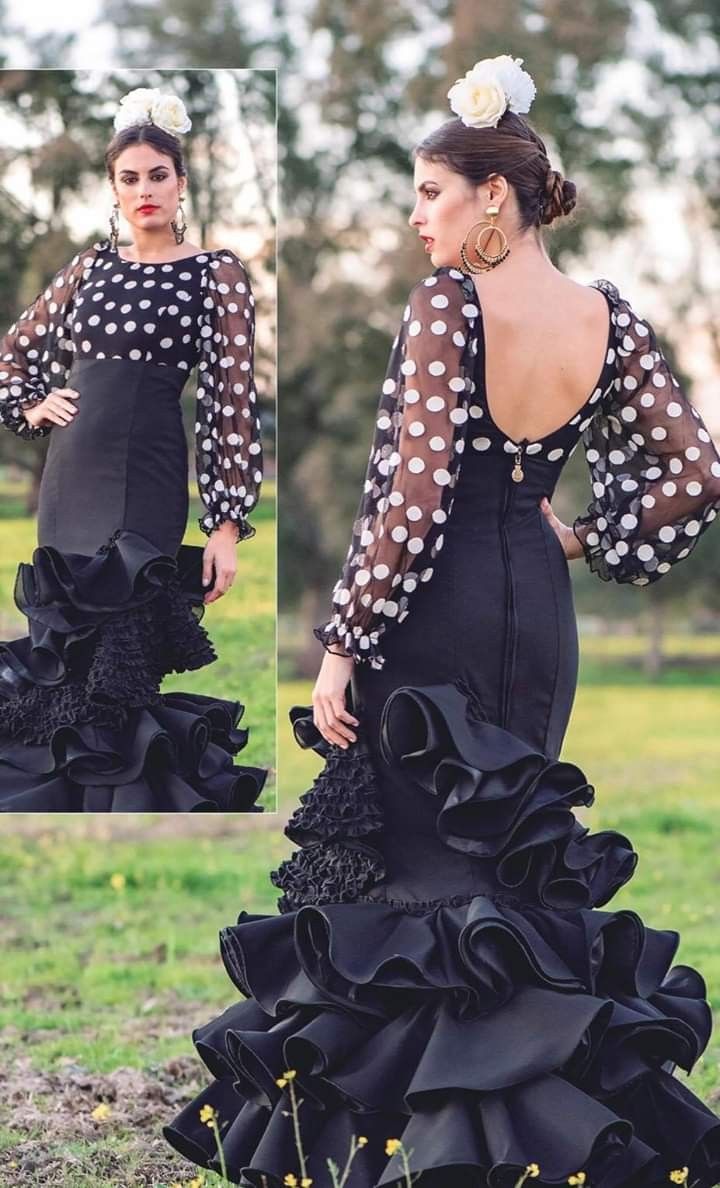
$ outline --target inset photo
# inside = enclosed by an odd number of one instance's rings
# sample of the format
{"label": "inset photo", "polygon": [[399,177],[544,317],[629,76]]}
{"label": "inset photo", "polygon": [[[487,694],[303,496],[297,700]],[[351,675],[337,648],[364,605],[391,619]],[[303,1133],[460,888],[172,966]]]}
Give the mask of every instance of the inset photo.
{"label": "inset photo", "polygon": [[274,476],[276,279],[276,72],[272,70],[37,70],[0,71],[0,429],[0,658],[0,809],[4,812],[259,812],[275,809],[275,527]]}

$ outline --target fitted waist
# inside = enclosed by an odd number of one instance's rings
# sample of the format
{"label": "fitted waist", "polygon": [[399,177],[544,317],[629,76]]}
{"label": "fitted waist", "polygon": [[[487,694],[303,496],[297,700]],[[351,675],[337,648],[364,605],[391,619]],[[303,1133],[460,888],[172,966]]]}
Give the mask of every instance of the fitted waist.
{"label": "fitted waist", "polygon": [[147,399],[169,397],[175,399],[179,398],[188,377],[188,372],[177,367],[139,360],[106,358],[83,358],[73,361],[66,386],[75,388],[83,395],[111,396],[115,401],[134,396],[140,390]]}
{"label": "fitted waist", "polygon": [[500,456],[473,456],[466,451],[461,464],[453,501],[452,520],[463,525],[485,525],[488,529],[497,527],[498,522],[509,524],[524,520],[538,511],[542,497],[552,498],[559,472],[558,466],[529,457],[522,460],[523,478],[517,482],[512,479],[514,456],[507,454]]}

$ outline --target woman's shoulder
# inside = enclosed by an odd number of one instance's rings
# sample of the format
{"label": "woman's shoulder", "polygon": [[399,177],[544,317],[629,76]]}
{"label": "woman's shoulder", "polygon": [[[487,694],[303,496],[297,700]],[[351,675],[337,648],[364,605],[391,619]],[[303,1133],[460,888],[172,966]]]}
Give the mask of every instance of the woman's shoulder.
{"label": "woman's shoulder", "polygon": [[423,326],[423,318],[429,316],[434,319],[437,326],[451,318],[463,322],[476,317],[479,313],[479,309],[475,287],[471,277],[454,267],[442,266],[429,275],[416,282],[411,289],[406,302],[403,319],[410,322],[410,333],[417,332],[418,319]]}

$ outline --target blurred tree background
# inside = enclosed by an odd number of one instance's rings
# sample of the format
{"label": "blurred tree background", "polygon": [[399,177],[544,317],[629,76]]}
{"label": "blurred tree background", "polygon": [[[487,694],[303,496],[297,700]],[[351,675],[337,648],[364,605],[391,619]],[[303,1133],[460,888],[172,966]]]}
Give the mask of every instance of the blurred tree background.
{"label": "blurred tree background", "polygon": [[[276,254],[275,171],[276,76],[274,70],[216,72],[211,70],[142,70],[4,69],[0,74],[0,117],[6,132],[0,139],[0,322],[3,331],[77,250],[107,234],[112,198],[104,171],[103,154],[112,133],[112,118],[122,95],[136,86],[155,86],[181,95],[194,125],[183,141],[189,180],[189,236],[208,247],[233,246],[248,264],[258,308],[256,374],[271,474],[275,417],[275,318]],[[7,432],[0,434],[0,464],[31,475],[28,511],[33,511],[47,443],[35,443],[32,449]],[[183,396],[189,440],[194,424],[194,381],[190,381]],[[121,226],[121,242],[127,241],[127,228]]]}

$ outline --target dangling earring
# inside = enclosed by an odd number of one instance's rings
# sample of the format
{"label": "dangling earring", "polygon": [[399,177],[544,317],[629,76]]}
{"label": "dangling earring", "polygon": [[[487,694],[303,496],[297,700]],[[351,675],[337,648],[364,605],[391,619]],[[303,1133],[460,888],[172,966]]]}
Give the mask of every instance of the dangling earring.
{"label": "dangling earring", "polygon": [[171,221],[171,225],[174,235],[176,244],[181,244],[184,240],[186,230],[187,226],[184,209],[182,205],[184,199],[184,195],[180,195],[179,200],[178,215],[182,215],[182,222],[177,218]]}
{"label": "dangling earring", "polygon": [[[490,205],[485,209],[490,221],[480,221],[473,224],[468,231],[460,247],[460,256],[463,266],[468,273],[479,273],[487,271],[495,267],[507,257],[510,251],[505,234],[501,228],[497,226],[495,220],[499,212],[499,207],[495,205]],[[468,242],[472,233],[478,226],[480,229],[475,238],[473,249],[481,264],[471,263],[468,257]],[[487,247],[491,241],[494,234],[500,237],[501,243],[499,251],[494,254],[488,252]],[[487,232],[483,243],[482,237]]]}
{"label": "dangling earring", "polygon": [[109,221],[110,229],[110,241],[112,249],[117,251],[119,236],[119,203],[116,202],[113,206]]}

